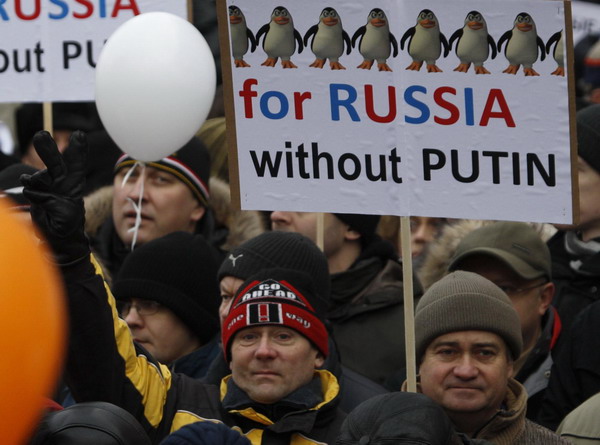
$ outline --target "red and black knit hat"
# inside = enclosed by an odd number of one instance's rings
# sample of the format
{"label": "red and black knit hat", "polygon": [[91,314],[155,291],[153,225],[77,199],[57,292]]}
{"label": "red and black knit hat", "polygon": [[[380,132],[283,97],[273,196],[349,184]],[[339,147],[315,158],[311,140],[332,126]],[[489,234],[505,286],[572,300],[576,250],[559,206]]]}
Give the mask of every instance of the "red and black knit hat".
{"label": "red and black knit hat", "polygon": [[[203,205],[208,206],[209,196],[210,157],[208,151],[203,143],[196,136],[175,153],[158,161],[144,163],[145,165],[169,172],[175,176],[187,186],[189,187],[194,195]],[[114,171],[116,173],[123,168],[133,166],[137,161],[125,153],[117,160]]]}
{"label": "red and black knit hat", "polygon": [[326,357],[328,353],[328,334],[324,322],[327,305],[326,300],[320,296],[318,291],[314,286],[312,278],[306,273],[288,269],[265,269],[254,275],[241,286],[240,290],[234,298],[229,313],[222,326],[222,341],[226,359],[231,361],[231,343],[236,333],[244,328],[260,325],[283,325],[298,332],[308,339]]}

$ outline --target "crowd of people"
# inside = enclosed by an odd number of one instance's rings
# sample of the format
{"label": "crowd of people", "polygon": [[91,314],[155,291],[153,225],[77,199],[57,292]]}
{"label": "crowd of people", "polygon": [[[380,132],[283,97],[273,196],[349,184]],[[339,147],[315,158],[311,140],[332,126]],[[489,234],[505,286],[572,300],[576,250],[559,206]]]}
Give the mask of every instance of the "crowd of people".
{"label": "crowd of people", "polygon": [[[0,197],[17,215],[31,217],[41,242],[47,244],[64,280],[69,322],[69,340],[61,378],[29,440],[29,445],[72,444],[242,444],[356,444],[397,443],[450,444],[600,444],[600,147],[600,104],[594,104],[598,65],[588,61],[589,69],[580,74],[584,87],[577,117],[579,192],[579,221],[570,227],[506,221],[477,221],[411,217],[412,251],[415,258],[413,293],[417,376],[417,392],[408,391],[405,327],[405,293],[396,219],[371,215],[332,213],[323,215],[323,249],[317,247],[317,213],[283,211],[261,212],[231,210],[226,161],[226,123],[222,117],[210,118],[190,141],[170,156],[144,164],[122,152],[103,129],[92,104],[54,104],[54,135],[41,130],[41,105],[23,104],[17,112],[18,157],[0,156]],[[587,55],[600,58],[600,44],[590,44]]]}

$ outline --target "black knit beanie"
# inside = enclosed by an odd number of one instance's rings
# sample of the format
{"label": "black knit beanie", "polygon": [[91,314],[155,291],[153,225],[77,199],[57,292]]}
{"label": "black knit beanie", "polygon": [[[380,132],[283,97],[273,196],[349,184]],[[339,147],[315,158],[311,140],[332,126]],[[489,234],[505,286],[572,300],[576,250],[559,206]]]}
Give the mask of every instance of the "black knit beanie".
{"label": "black knit beanie", "polygon": [[224,276],[230,276],[244,280],[264,269],[273,268],[287,268],[307,273],[313,279],[315,286],[320,292],[323,298],[329,300],[330,290],[330,279],[327,260],[325,256],[312,240],[296,232],[268,231],[249,240],[232,250],[220,267],[218,273],[219,282]]}
{"label": "black knit beanie", "polygon": [[126,258],[118,274],[113,286],[115,297],[120,300],[138,298],[157,301],[175,313],[204,344],[209,341],[219,332],[218,310],[220,298],[217,280],[218,261],[212,249],[202,236],[183,232],[174,232],[165,236],[144,244],[130,253]]}
{"label": "black knit beanie", "polygon": [[577,128],[578,150],[578,155],[582,158],[596,171],[600,173],[600,104],[596,104],[585,107],[576,114]]}
{"label": "black knit beanie", "polygon": [[363,244],[369,242],[375,234],[380,219],[380,215],[349,214],[343,213],[334,213],[335,216],[343,222],[349,225],[351,229],[360,233],[363,239]]}
{"label": "black knit beanie", "polygon": [[507,295],[496,285],[482,276],[471,272],[457,271],[447,275],[429,288],[421,298],[416,308],[415,315],[415,328],[416,358],[420,361],[430,343],[439,336],[453,332],[473,330],[491,332],[502,338],[506,344],[514,361],[520,356],[522,348],[522,337],[520,321],[517,313]]}

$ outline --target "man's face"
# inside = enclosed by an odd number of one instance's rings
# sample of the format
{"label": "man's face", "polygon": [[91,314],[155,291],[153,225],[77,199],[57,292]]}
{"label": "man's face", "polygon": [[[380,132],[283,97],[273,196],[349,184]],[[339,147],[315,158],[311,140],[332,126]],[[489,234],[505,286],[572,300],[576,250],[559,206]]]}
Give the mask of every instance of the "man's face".
{"label": "man's face", "polygon": [[[317,217],[318,213],[312,212],[298,212],[276,211],[271,214],[272,229],[280,231],[300,233],[316,243],[317,241]],[[324,214],[324,252],[327,258],[334,256],[341,248],[349,232],[355,232],[349,230],[349,226],[330,213]]]}
{"label": "man's face", "polygon": [[220,282],[220,287],[221,303],[219,309],[219,313],[220,323],[222,327],[228,314],[235,295],[238,290],[244,281],[238,278],[230,276],[225,276]]}
{"label": "man's face", "polygon": [[141,212],[141,223],[139,227],[136,244],[140,245],[176,231],[194,232],[196,224],[203,216],[206,209],[196,200],[191,191],[185,184],[169,173],[152,167],[145,167],[145,173],[141,174],[142,168],[137,166],[129,177],[127,182],[123,185],[123,179],[129,170],[125,168],[120,170],[114,177],[114,191],[112,211],[116,231],[119,237],[126,245],[130,245],[133,239],[134,233],[128,230],[135,226],[136,216],[134,205],[139,203],[140,193],[142,197]]}
{"label": "man's face", "polygon": [[322,366],[324,359],[306,338],[294,330],[281,326],[257,326],[243,329],[236,333],[231,346],[231,361],[230,365],[233,380],[253,400],[260,403],[269,404],[275,403],[300,387],[310,382],[313,377],[315,368]]}
{"label": "man's face", "polygon": [[424,253],[427,245],[437,237],[443,225],[447,221],[443,218],[421,217],[415,216],[410,216],[411,244],[412,257],[416,257]]}
{"label": "man's face", "polygon": [[508,357],[506,345],[498,335],[483,331],[459,331],[439,336],[427,347],[420,368],[420,381],[421,391],[443,407],[450,417],[467,415],[473,419],[489,419],[496,413],[506,395],[508,380],[512,373],[512,362]]}
{"label": "man's face", "polygon": [[161,363],[170,364],[175,360],[192,352],[201,346],[200,341],[192,332],[171,310],[152,300],[133,298],[130,303],[124,305],[121,315],[128,324],[134,340],[145,348]]}
{"label": "man's face", "polygon": [[548,283],[544,277],[531,280],[524,280],[501,261],[488,255],[473,255],[466,258],[459,263],[457,269],[476,273],[490,280],[504,291],[510,299],[519,317],[525,351],[536,342],[541,332],[542,323],[541,319],[550,305],[554,294],[554,284]]}

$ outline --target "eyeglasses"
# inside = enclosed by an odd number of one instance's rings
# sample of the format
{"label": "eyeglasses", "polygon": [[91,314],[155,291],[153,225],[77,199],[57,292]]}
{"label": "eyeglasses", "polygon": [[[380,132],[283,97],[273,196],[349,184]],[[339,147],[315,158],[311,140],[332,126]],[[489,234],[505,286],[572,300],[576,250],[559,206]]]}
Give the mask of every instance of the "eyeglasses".
{"label": "eyeglasses", "polygon": [[120,308],[120,314],[123,318],[128,315],[132,308],[136,309],[137,314],[143,316],[152,315],[158,312],[158,311],[162,306],[161,304],[155,301],[151,300],[140,299],[136,299],[134,303],[131,300],[123,302]]}
{"label": "eyeglasses", "polygon": [[509,285],[497,285],[500,289],[508,295],[510,296],[513,295],[517,295],[525,292],[542,286],[548,283],[548,281],[543,281],[545,282],[540,283],[527,287],[521,288],[517,288],[513,286]]}

